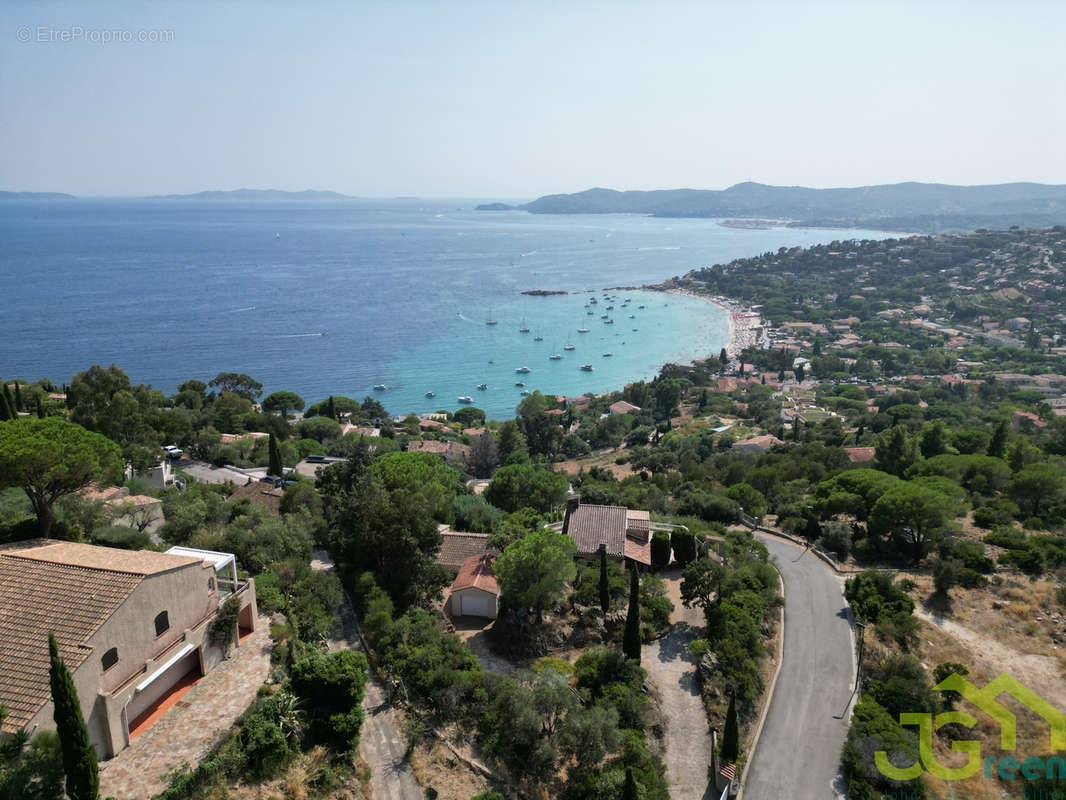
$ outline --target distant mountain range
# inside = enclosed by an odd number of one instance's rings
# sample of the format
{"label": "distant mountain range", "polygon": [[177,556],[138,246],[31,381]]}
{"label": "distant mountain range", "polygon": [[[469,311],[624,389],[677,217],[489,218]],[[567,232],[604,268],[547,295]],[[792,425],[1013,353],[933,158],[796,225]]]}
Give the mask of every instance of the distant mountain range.
{"label": "distant mountain range", "polygon": [[76,199],[73,195],[54,192],[22,192],[0,191],[0,201],[7,200],[71,200]]}
{"label": "distant mountain range", "polygon": [[970,230],[979,227],[1042,227],[1066,223],[1066,186],[1025,183],[973,186],[959,186],[912,182],[852,188],[816,189],[801,187],[782,187],[746,182],[721,190],[692,190],[620,191],[596,188],[573,194],[548,195],[518,207],[495,203],[478,206],[478,210],[489,211],[516,209],[548,214],[607,213],[635,213],[663,217],[766,218],[785,220],[791,226],[851,227],[920,232]]}
{"label": "distant mountain range", "polygon": [[152,196],[143,199],[157,200],[161,199],[170,200],[247,201],[313,201],[317,202],[326,201],[342,201],[353,200],[358,198],[332,191],[316,190],[288,191],[269,189],[265,190],[251,189],[239,189],[230,191],[203,191],[191,194],[176,194]]}

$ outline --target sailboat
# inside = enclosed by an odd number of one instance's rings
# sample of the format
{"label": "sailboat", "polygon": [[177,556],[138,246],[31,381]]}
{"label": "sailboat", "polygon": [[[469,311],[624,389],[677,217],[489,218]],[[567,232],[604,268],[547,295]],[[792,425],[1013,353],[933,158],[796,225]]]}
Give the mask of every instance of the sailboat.
{"label": "sailboat", "polygon": [[[557,352],[553,352],[549,357],[549,360],[562,360],[562,355]],[[553,343],[553,351],[555,351],[555,347]]]}
{"label": "sailboat", "polygon": [[498,324],[497,320],[493,318],[492,314],[492,310],[490,308],[489,313],[489,318],[487,319],[485,324],[488,325],[493,326]]}
{"label": "sailboat", "polygon": [[582,327],[578,329],[578,333],[588,333],[589,329],[585,327]]}
{"label": "sailboat", "polygon": [[575,345],[570,343],[568,343],[562,348],[566,351],[571,351],[575,349]]}

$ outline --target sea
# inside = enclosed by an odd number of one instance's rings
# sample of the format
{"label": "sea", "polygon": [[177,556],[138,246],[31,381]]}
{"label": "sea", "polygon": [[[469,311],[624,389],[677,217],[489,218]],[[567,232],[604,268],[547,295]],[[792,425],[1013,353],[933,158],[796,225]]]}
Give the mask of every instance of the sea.
{"label": "sea", "polygon": [[[4,201],[0,210],[0,377],[32,381],[46,376],[59,385],[93,364],[117,364],[136,383],[148,383],[170,394],[186,379],[209,380],[221,371],[246,373],[264,384],[264,391],[293,390],[309,404],[330,395],[373,396],[395,415],[457,409],[467,396],[491,418],[509,418],[525,392],[573,395],[614,390],[636,380],[652,378],[663,364],[715,355],[729,342],[728,312],[701,299],[618,287],[648,285],[698,268],[788,247],[862,238],[886,238],[888,234],[851,229],[729,228],[712,219],[664,219],[635,215],[536,215],[521,211],[474,211],[477,201],[405,199],[324,203],[82,199],[65,201]],[[532,289],[567,293],[548,296],[523,295]]]}

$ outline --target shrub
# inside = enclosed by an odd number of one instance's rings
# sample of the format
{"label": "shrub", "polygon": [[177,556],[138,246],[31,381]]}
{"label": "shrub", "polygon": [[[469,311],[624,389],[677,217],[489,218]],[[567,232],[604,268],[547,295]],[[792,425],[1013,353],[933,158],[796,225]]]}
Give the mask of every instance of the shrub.
{"label": "shrub", "polygon": [[233,645],[236,636],[238,620],[240,612],[240,601],[237,596],[232,595],[223,602],[210,626],[208,633],[209,642],[226,650]]}
{"label": "shrub", "polygon": [[696,543],[694,535],[689,531],[678,529],[674,529],[670,535],[670,541],[674,556],[679,565],[683,567],[695,559],[696,555]]}
{"label": "shrub", "polygon": [[669,564],[671,553],[671,538],[668,532],[662,531],[654,531],[651,543],[651,565],[653,570],[660,570],[666,568]]}
{"label": "shrub", "polygon": [[831,520],[821,525],[821,535],[816,543],[825,550],[832,553],[843,559],[847,557],[851,550],[853,534],[850,523],[838,520]]}
{"label": "shrub", "polygon": [[984,542],[990,544],[1008,549],[1027,549],[1029,545],[1025,533],[1016,529],[1008,527],[1001,527],[984,536]]}
{"label": "shrub", "polygon": [[314,738],[342,751],[353,749],[357,743],[364,715],[361,705],[365,690],[368,666],[365,656],[361,653],[349,650],[343,650],[327,655],[312,650],[294,663],[291,672],[292,690],[306,705],[310,732]]}

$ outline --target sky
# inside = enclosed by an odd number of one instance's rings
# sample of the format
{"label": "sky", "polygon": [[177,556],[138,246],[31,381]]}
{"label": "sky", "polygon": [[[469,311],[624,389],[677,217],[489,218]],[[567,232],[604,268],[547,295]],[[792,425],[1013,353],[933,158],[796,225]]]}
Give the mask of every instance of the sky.
{"label": "sky", "polygon": [[910,180],[963,184],[1027,181],[1066,184],[1066,46],[1066,4],[1053,0],[796,2],[469,0],[292,3],[233,0],[103,3],[0,0],[0,189],[112,196],[242,188],[329,189],[353,195],[520,199],[599,186],[621,189],[723,188],[747,179],[777,185],[854,186]]}

